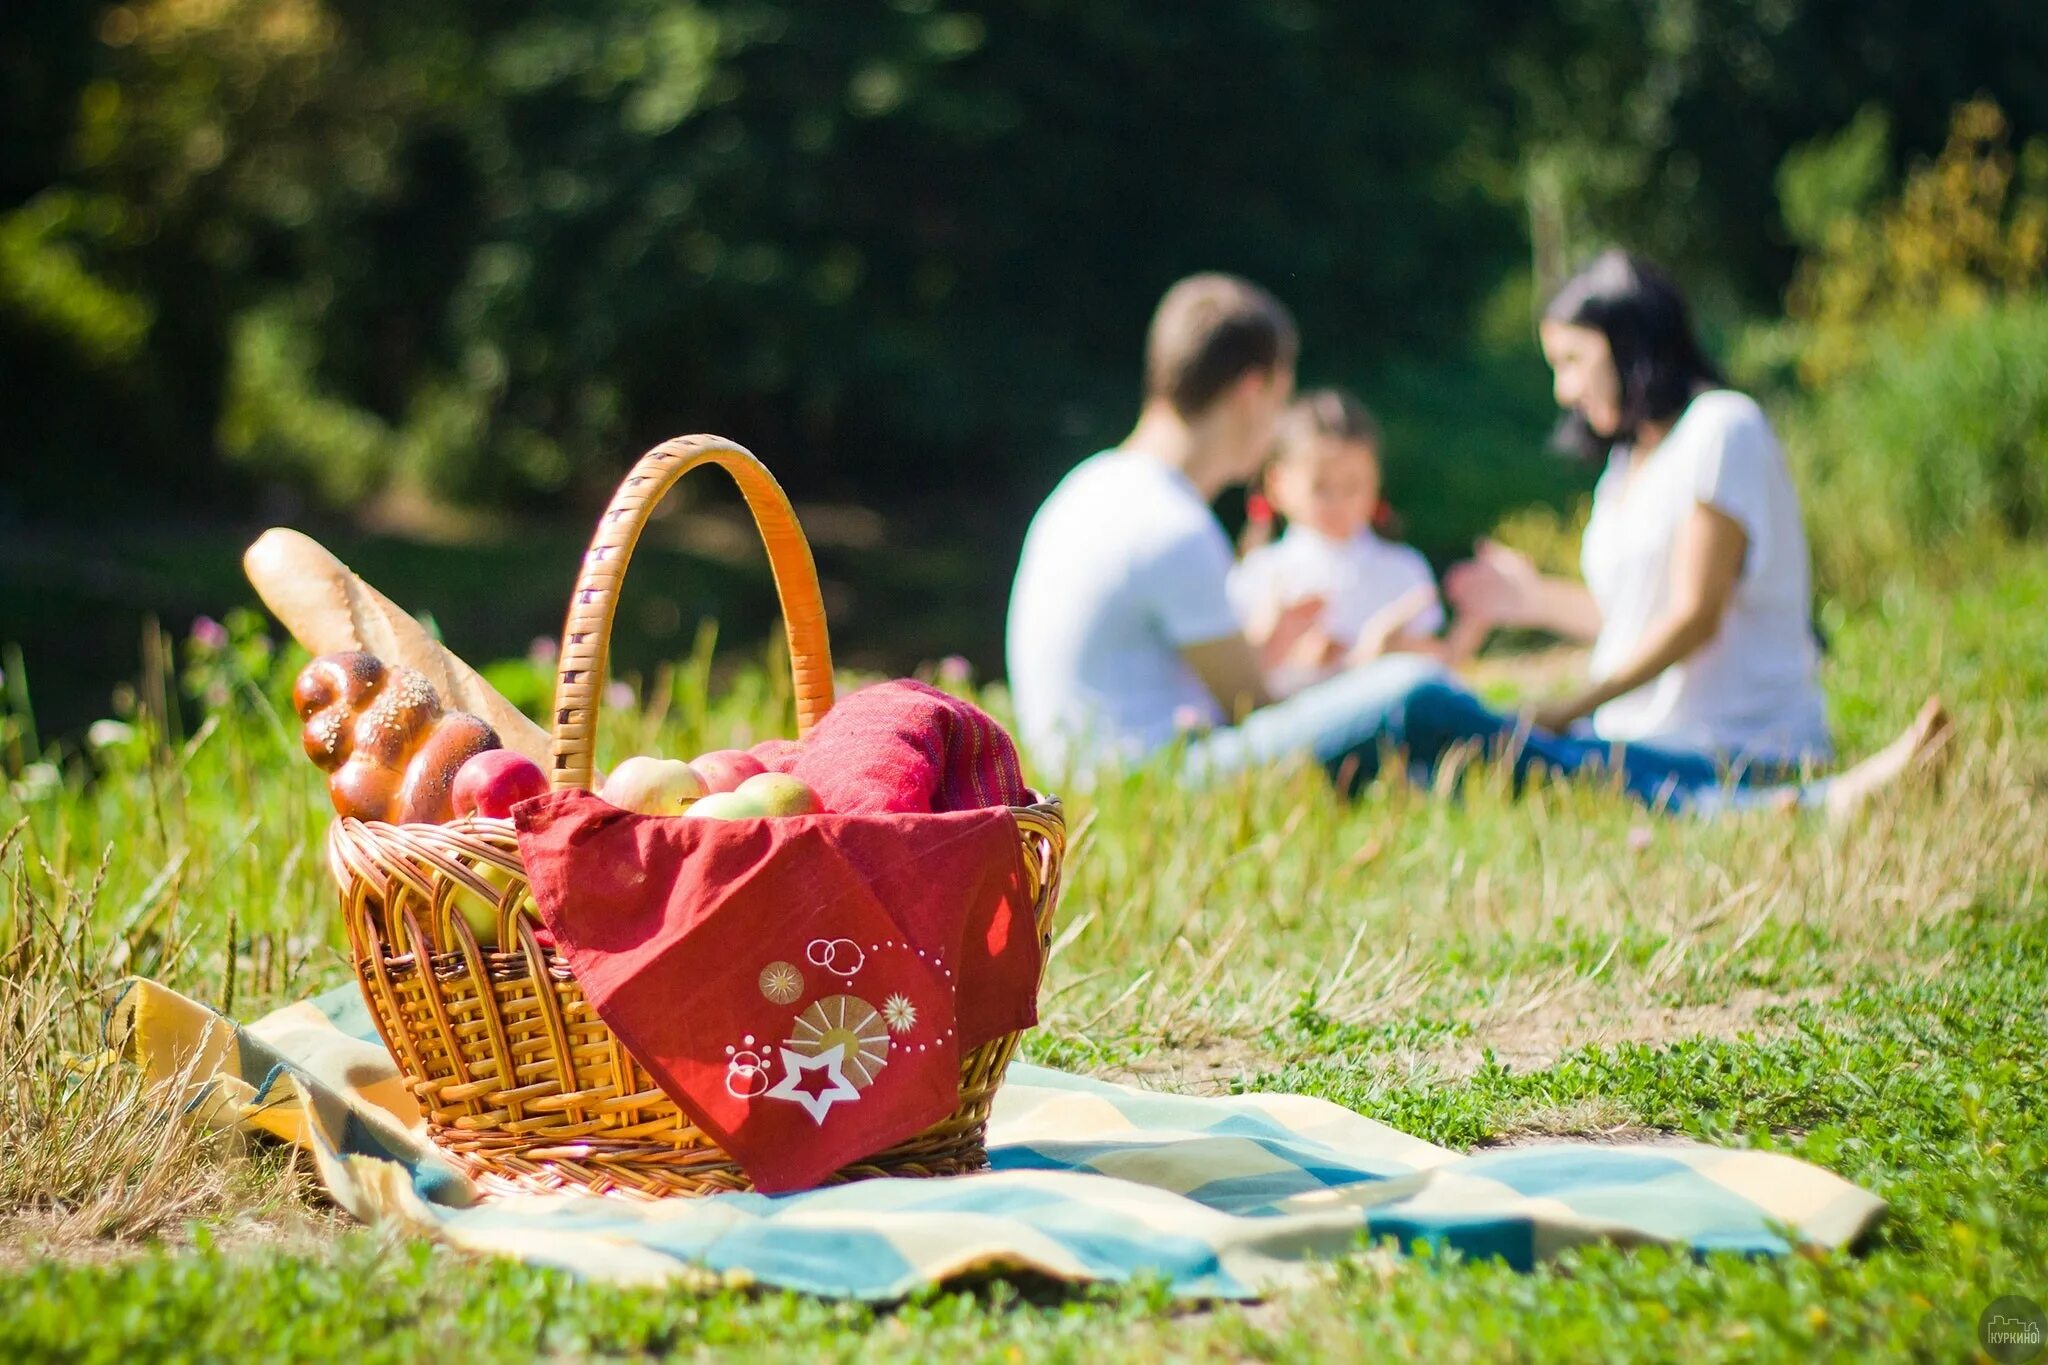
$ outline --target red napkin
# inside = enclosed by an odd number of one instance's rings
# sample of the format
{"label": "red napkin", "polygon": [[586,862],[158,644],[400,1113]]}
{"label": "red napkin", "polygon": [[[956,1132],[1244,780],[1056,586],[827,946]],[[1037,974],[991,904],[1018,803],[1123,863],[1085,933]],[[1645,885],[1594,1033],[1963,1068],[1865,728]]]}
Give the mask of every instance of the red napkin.
{"label": "red napkin", "polygon": [[957,1106],[960,1054],[995,1037],[1033,1024],[1042,958],[1014,819],[1002,808],[940,814],[838,815],[728,821],[642,816],[619,810],[587,792],[560,792],[522,802],[512,813],[539,913],[597,1013],[677,1104],[769,1193],[804,1188],[933,1124]]}
{"label": "red napkin", "polygon": [[817,793],[824,809],[838,814],[955,811],[1031,803],[1013,741],[1000,725],[974,705],[917,681],[899,680],[875,684],[840,699],[804,741],[770,740],[751,750],[769,768],[799,777]]}

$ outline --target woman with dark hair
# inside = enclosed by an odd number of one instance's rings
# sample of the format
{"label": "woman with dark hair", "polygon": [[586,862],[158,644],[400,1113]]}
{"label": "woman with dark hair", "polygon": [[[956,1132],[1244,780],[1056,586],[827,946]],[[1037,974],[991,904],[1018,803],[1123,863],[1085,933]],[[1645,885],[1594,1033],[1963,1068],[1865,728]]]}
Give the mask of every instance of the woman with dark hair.
{"label": "woman with dark hair", "polygon": [[1669,278],[1653,266],[1618,251],[1603,255],[1565,285],[1548,307],[1538,330],[1564,416],[1558,435],[1565,446],[1605,462],[1583,548],[1584,584],[1540,577],[1520,558],[1491,545],[1455,573],[1448,590],[1462,609],[1500,624],[1544,629],[1593,644],[1588,686],[1537,711],[1536,723],[1560,732],[1585,717],[1599,739],[1659,745],[1779,770],[1824,761],[1831,756],[1812,624],[1809,556],[1797,499],[1783,455],[1766,417],[1752,399],[1724,387],[1694,337],[1682,296]]}
{"label": "woman with dark hair", "polygon": [[1812,622],[1809,557],[1794,486],[1769,421],[1751,398],[1726,388],[1695,338],[1681,292],[1657,267],[1618,250],[1601,256],[1562,288],[1547,308],[1539,332],[1560,408],[1559,444],[1605,461],[1583,547],[1584,583],[1540,574],[1526,558],[1490,542],[1446,577],[1446,593],[1466,623],[1542,629],[1592,645],[1587,684],[1518,718],[1493,712],[1440,671],[1412,660],[1386,658],[1313,691],[1322,714],[1314,752],[1349,785],[1369,779],[1389,746],[1426,770],[1455,748],[1479,748],[1513,763],[1514,774],[1606,772],[1652,807],[1707,813],[1735,808],[1817,806],[1843,816],[1943,744],[1950,721],[1934,697],[1894,743],[1844,774],[1800,785],[1784,781],[1831,758]]}
{"label": "woman with dark hair", "polygon": [[1604,253],[1566,283],[1550,301],[1538,330],[1553,368],[1560,356],[1550,348],[1554,342],[1570,352],[1574,341],[1591,342],[1575,332],[1596,333],[1606,342],[1618,385],[1618,410],[1600,414],[1614,424],[1604,431],[1597,429],[1577,396],[1557,395],[1563,413],[1554,440],[1561,450],[1590,459],[1605,460],[1625,432],[1631,439],[1646,422],[1669,426],[1701,391],[1722,388],[1722,378],[1695,338],[1685,302],[1675,283],[1657,266],[1619,250]]}

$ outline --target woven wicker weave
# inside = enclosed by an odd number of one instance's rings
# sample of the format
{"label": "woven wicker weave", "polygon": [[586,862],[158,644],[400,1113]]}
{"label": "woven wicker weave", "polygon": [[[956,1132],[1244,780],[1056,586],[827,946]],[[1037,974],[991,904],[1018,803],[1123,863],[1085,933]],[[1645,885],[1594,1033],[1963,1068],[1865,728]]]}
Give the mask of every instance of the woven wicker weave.
{"label": "woven wicker weave", "polygon": [[[328,847],[356,969],[375,1022],[421,1108],[433,1139],[488,1191],[543,1191],[576,1188],[639,1198],[751,1189],[746,1173],[684,1115],[596,1016],[561,958],[534,937],[529,895],[510,821],[473,818],[442,825],[393,825],[342,818],[330,830]],[[753,455],[716,437],[699,436],[667,441],[641,458],[601,519],[572,596],[559,661],[550,779],[555,790],[590,787],[595,722],[620,584],[651,509],[684,473],[702,464],[719,464],[736,479],[763,534],[788,630],[799,732],[806,733],[832,706],[831,663],[817,577],[809,549],[784,493]],[[980,1168],[989,1106],[1019,1039],[1014,1033],[975,1049],[963,1059],[959,1107],[949,1118],[833,1177],[952,1174]],[[1066,828],[1057,802],[1014,808],[1041,940],[1047,941],[1059,887]],[[497,946],[482,946],[458,903],[465,896],[496,909]]]}

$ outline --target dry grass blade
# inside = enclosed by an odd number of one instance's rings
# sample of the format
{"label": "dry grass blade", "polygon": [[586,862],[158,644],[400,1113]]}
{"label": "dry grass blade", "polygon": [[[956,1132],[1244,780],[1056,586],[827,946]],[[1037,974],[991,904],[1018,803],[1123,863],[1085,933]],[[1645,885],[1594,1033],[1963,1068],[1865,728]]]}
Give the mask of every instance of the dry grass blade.
{"label": "dry grass blade", "polygon": [[46,868],[64,897],[61,911],[31,889],[16,860],[10,860],[10,922],[14,938],[0,982],[0,1152],[0,1223],[31,1222],[42,1240],[131,1240],[154,1236],[198,1215],[268,1202],[265,1190],[282,1191],[289,1183],[287,1162],[241,1160],[242,1139],[205,1130],[190,1114],[198,1078],[183,1074],[152,1085],[141,1073],[106,1056],[100,1031],[105,989],[90,932],[105,870],[82,892]]}

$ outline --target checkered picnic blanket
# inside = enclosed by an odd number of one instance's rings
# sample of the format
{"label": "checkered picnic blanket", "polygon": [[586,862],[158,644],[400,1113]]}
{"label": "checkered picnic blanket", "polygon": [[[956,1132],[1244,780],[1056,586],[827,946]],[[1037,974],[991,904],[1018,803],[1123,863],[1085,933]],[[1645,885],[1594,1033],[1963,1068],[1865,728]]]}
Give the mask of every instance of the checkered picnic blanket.
{"label": "checkered picnic blanket", "polygon": [[1159,1094],[1019,1063],[998,1095],[988,1135],[991,1172],[947,1179],[876,1179],[791,1195],[736,1194],[645,1203],[580,1195],[484,1197],[427,1141],[415,1107],[352,984],[243,1026],[151,981],[126,983],[108,1015],[108,1041],[154,1079],[177,1088],[201,1120],[258,1131],[307,1147],[332,1198],[364,1223],[399,1226],[460,1248],[562,1267],[614,1281],[758,1283],[835,1296],[885,1300],[961,1274],[1026,1271],[1074,1282],[1157,1278],[1186,1298],[1247,1298],[1305,1276],[1313,1262],[1384,1238],[1433,1244],[1526,1267],[1585,1242],[1656,1243],[1757,1254],[1847,1245],[1883,1215],[1882,1201],[1826,1172],[1783,1155],[1702,1147],[1551,1145],[1459,1155],[1313,1097],[1261,1094],[1206,1099]]}

